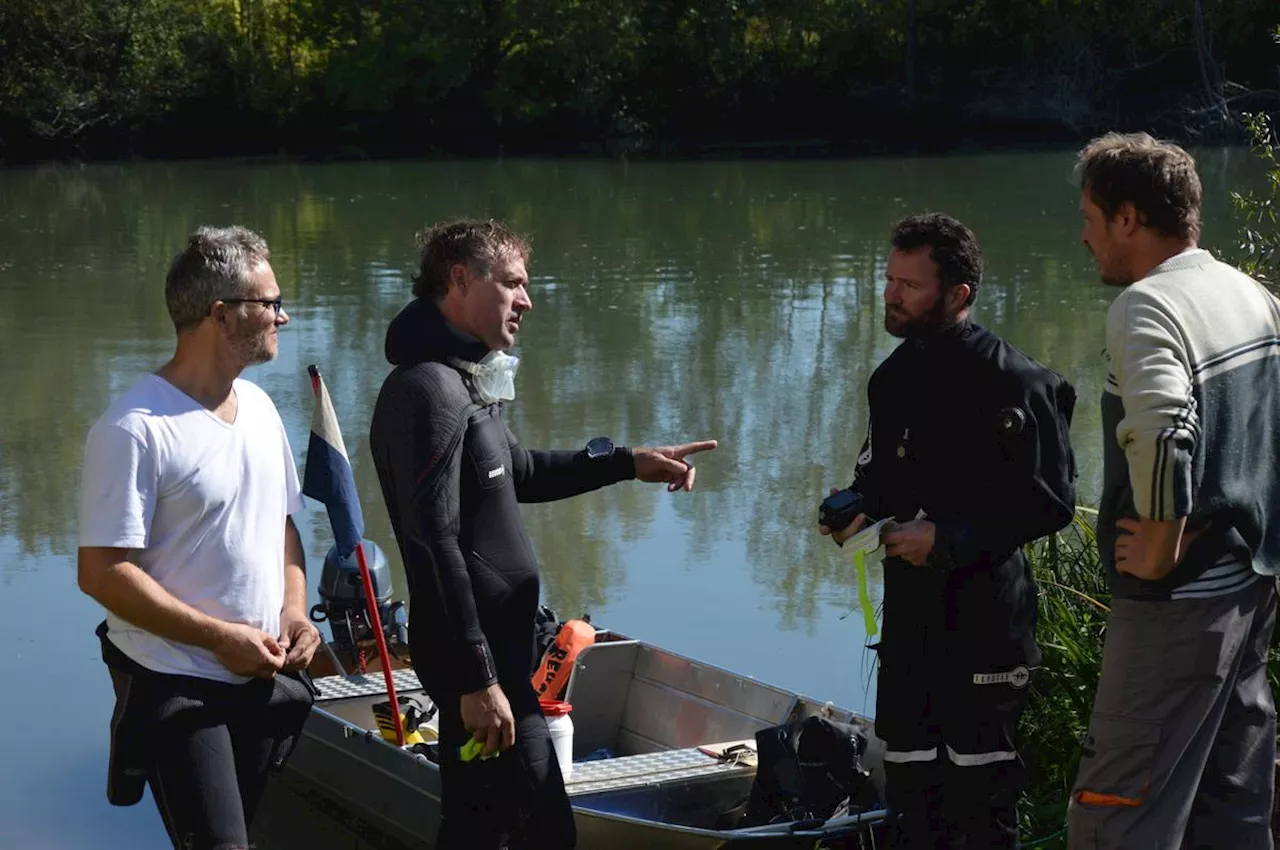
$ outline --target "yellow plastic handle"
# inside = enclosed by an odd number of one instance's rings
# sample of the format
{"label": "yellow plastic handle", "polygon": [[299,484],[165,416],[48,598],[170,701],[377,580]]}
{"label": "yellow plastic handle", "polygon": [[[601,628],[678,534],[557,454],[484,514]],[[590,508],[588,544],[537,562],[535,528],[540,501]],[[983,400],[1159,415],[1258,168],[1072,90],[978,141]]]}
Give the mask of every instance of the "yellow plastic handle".
{"label": "yellow plastic handle", "polygon": [[487,756],[479,756],[484,747],[484,743],[476,738],[472,738],[465,744],[459,748],[459,757],[462,762],[469,762],[475,759],[478,755],[482,761],[496,757],[501,753],[497,752]]}

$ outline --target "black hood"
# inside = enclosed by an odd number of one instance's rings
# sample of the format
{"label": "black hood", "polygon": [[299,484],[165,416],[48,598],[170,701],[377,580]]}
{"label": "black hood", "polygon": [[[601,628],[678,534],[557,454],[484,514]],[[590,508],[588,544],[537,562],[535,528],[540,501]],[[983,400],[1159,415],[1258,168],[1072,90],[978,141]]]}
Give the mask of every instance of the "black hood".
{"label": "black hood", "polygon": [[488,347],[481,341],[466,337],[447,323],[436,305],[428,299],[417,298],[404,307],[389,325],[385,341],[384,352],[387,360],[394,366],[407,366],[428,361],[442,361],[450,357],[477,362],[490,353]]}

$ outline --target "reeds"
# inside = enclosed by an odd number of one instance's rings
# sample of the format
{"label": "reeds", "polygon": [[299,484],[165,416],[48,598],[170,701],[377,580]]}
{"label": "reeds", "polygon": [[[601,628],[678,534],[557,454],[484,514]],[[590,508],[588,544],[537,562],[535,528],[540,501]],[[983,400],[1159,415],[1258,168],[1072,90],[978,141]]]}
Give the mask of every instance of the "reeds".
{"label": "reeds", "polygon": [[1065,845],[1065,835],[1056,835],[1065,823],[1066,808],[1088,723],[1099,674],[1110,595],[1099,557],[1095,530],[1096,510],[1078,507],[1073,523],[1056,534],[1037,541],[1026,548],[1026,554],[1039,590],[1039,619],[1036,636],[1043,654],[1042,664],[1032,681],[1032,697],[1020,724],[1020,743],[1030,772],[1020,811],[1022,834],[1033,841],[1042,836],[1054,836],[1054,840],[1036,845],[1045,848]]}

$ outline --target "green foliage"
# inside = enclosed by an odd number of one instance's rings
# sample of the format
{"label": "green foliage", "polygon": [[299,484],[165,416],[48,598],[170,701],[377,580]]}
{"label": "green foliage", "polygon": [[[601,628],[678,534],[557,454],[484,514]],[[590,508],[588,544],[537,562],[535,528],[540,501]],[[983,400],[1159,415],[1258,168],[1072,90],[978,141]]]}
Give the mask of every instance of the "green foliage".
{"label": "green foliage", "polygon": [[1122,122],[1190,126],[1209,89],[1222,104],[1223,70],[1213,56],[1231,56],[1232,84],[1270,86],[1275,68],[1261,33],[1275,24],[1274,0],[1205,0],[1201,3],[989,0],[964,4],[943,0],[474,0],[383,0],[375,4],[351,0],[6,0],[0,17],[0,149],[8,159],[82,152],[185,153],[198,149],[229,153],[342,148],[479,151],[505,146],[595,149],[615,139],[738,141],[815,137],[919,146],[968,125],[1037,127],[1061,137]]}
{"label": "green foliage", "polygon": [[1080,507],[1071,526],[1028,547],[1027,554],[1040,594],[1037,639],[1043,654],[1042,668],[1038,673],[1020,731],[1031,774],[1021,814],[1023,835],[1038,836],[1052,834],[1062,826],[1100,671],[1103,640],[1110,596],[1099,559],[1094,524],[1097,512]]}
{"label": "green foliage", "polygon": [[190,61],[193,36],[201,31],[203,23],[199,4],[149,0],[126,3],[115,0],[7,0],[0,12],[0,96],[0,126],[19,123],[32,136],[50,144],[76,138],[101,125],[126,128],[159,116],[170,104],[190,93],[196,68]]}
{"label": "green foliage", "polygon": [[[1265,189],[1259,192],[1231,193],[1232,202],[1237,212],[1244,220],[1240,235],[1241,268],[1258,279],[1273,283],[1280,268],[1280,144],[1271,117],[1264,113],[1247,113],[1244,118],[1254,153],[1264,166],[1266,173]],[[1276,28],[1273,38],[1280,44],[1280,28]]]}

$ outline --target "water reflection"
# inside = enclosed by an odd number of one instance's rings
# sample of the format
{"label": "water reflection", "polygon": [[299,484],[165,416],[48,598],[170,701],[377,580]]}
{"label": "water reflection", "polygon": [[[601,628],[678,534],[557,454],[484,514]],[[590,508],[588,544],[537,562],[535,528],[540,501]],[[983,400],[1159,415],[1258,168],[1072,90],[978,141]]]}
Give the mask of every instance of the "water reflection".
{"label": "water reflection", "polygon": [[[842,163],[726,164],[503,163],[336,165],[331,166],[200,164],[52,168],[6,174],[0,182],[0,334],[5,350],[0,526],[30,553],[70,554],[74,527],[74,493],[82,433],[112,395],[167,354],[171,343],[159,287],[167,260],[198,221],[241,221],[265,232],[292,316],[281,361],[253,374],[275,394],[299,443],[309,406],[300,366],[317,361],[334,389],[375,536],[388,537],[363,443],[370,405],[386,367],[381,355],[382,331],[406,298],[414,228],[447,215],[470,212],[503,217],[534,236],[534,310],[517,351],[524,360],[512,423],[529,445],[578,445],[593,433],[647,443],[715,434],[723,443],[701,480],[705,496],[679,504],[698,530],[689,543],[710,558],[718,544],[744,534],[753,577],[779,590],[784,619],[794,625],[812,614],[813,592],[831,583],[813,557],[820,542],[793,532],[809,522],[814,494],[848,477],[850,453],[863,432],[865,378],[893,343],[880,329],[880,281],[887,229],[898,216],[921,209],[944,208],[971,224],[984,242],[989,265],[976,316],[1072,378],[1082,390],[1079,434],[1089,497],[1097,479],[1092,440],[1102,317],[1110,293],[1097,286],[1077,246],[1069,156],[1037,154]],[[547,563],[551,593],[571,610],[601,605],[623,568],[617,545],[653,530],[653,502],[642,488],[630,487],[569,504],[531,508],[535,538]],[[1242,162],[1230,150],[1200,157],[1211,199],[1206,237],[1211,244],[1223,229],[1224,183],[1239,179]]]}
{"label": "water reflection", "polygon": [[[533,303],[516,353],[523,358],[511,426],[528,446],[576,448],[600,433],[635,445],[716,436],[722,448],[699,459],[698,492],[672,496],[655,487],[627,483],[560,504],[528,506],[525,514],[544,570],[547,601],[564,615],[586,612],[676,649],[859,707],[868,695],[858,616],[839,620],[856,600],[851,565],[811,529],[817,501],[829,486],[846,484],[866,425],[865,386],[871,371],[895,344],[882,330],[881,290],[887,233],[897,217],[942,208],[972,225],[984,243],[988,269],[975,317],[1072,379],[1082,398],[1074,429],[1085,501],[1098,493],[1102,322],[1109,299],[1080,246],[1069,152],[853,162],[651,164],[540,162],[397,163],[324,165],[207,163],[50,168],[0,173],[0,551],[0,580],[31,616],[4,625],[5,636],[37,635],[44,658],[63,658],[92,680],[99,672],[89,636],[95,607],[77,599],[52,631],[39,618],[76,595],[72,576],[79,455],[87,427],[115,394],[170,354],[173,336],[163,307],[162,280],[169,259],[196,224],[239,222],[265,233],[290,316],[277,361],[250,373],[276,400],[301,459],[312,404],[304,366],[319,364],[338,406],[372,537],[398,562],[366,445],[370,410],[387,366],[381,354],[385,326],[408,298],[415,228],[454,214],[493,215],[533,235]],[[1213,151],[1200,156],[1207,197],[1205,243],[1229,248],[1232,230],[1226,194],[1257,175],[1243,151]],[[301,525],[314,563],[329,540],[323,512],[311,504]],[[54,773],[98,769],[83,763],[103,727],[96,722]],[[105,679],[84,712],[105,717]],[[32,712],[37,700],[24,696],[13,712]]]}

